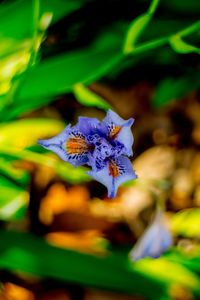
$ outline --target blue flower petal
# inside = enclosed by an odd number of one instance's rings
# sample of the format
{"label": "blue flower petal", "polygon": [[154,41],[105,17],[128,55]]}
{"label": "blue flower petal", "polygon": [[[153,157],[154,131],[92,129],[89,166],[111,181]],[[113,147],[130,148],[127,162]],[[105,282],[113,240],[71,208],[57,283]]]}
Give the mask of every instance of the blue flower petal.
{"label": "blue flower petal", "polygon": [[132,118],[125,120],[119,117],[116,113],[111,110],[108,110],[107,114],[103,121],[103,123],[107,126],[108,130],[108,138],[112,140],[116,140],[123,144],[125,146],[126,150],[126,154],[129,156],[133,155],[132,149],[133,141],[134,143],[133,135],[131,129],[131,127],[134,121],[134,119]]}
{"label": "blue flower petal", "polygon": [[130,258],[135,261],[145,257],[150,257],[157,258],[171,246],[173,242],[172,237],[170,233],[166,227],[162,219],[164,215],[160,212],[158,212],[154,220],[142,237],[136,244],[133,249],[130,253]]}
{"label": "blue flower petal", "polygon": [[38,140],[38,144],[39,144],[44,147],[44,148],[52,151],[59,155],[64,161],[67,161],[67,155],[65,150],[64,150],[62,146],[63,144],[67,139],[71,130],[71,125],[68,125],[61,133],[52,138],[44,140]]}
{"label": "blue flower petal", "polygon": [[113,158],[107,161],[105,167],[99,171],[93,170],[88,172],[88,174],[101,183],[108,188],[108,197],[112,198],[115,197],[119,186],[123,183],[129,180],[134,179],[137,177],[132,167],[132,165],[130,161],[127,157],[123,156],[121,156],[117,158]]}
{"label": "blue flower petal", "polygon": [[38,143],[45,148],[54,152],[58,155],[65,161],[69,162],[75,166],[86,164],[88,161],[89,145],[87,144],[85,136],[83,134],[76,130],[76,128],[69,125],[61,132],[61,133],[54,137],[50,139],[44,140],[39,140]]}
{"label": "blue flower petal", "polygon": [[79,117],[78,120],[78,122],[76,126],[78,130],[84,134],[86,136],[90,135],[91,136],[95,134],[97,134],[103,136],[105,135],[106,137],[107,130],[106,126],[99,121],[98,119],[94,118],[83,117]]}

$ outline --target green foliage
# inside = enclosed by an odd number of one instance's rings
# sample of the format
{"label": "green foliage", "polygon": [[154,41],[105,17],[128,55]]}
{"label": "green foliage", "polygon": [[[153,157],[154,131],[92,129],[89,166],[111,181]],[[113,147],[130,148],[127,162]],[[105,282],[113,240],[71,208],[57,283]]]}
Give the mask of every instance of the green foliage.
{"label": "green foliage", "polygon": [[148,25],[151,20],[156,9],[159,3],[159,0],[153,0],[146,14],[140,16],[133,21],[128,29],[127,34],[125,39],[124,48],[123,50],[125,54],[128,54],[134,51],[135,45],[137,41],[145,29]]}
{"label": "green foliage", "polygon": [[167,104],[168,102],[177,100],[186,95],[193,90],[194,90],[200,86],[199,76],[199,72],[193,71],[193,72],[181,78],[166,78],[161,81],[158,86],[154,96],[153,98],[153,102],[154,106],[158,107],[162,105]]}
{"label": "green foliage", "polygon": [[193,253],[188,253],[188,254],[174,248],[175,249],[173,249],[164,255],[165,258],[170,261],[178,263],[184,266],[193,272],[194,272],[197,274],[199,274],[200,266],[200,249],[199,249]]}
{"label": "green foliage", "polygon": [[[41,138],[50,137],[60,132],[64,128],[64,124],[60,121],[45,119],[24,119],[11,122],[0,125],[0,153],[6,157],[0,157],[0,184],[0,220],[17,220],[24,216],[28,203],[29,194],[26,190],[29,177],[27,172],[14,167],[13,162],[19,159],[28,161],[46,166],[54,169],[55,172],[63,179],[69,182],[74,183],[89,181],[90,177],[85,172],[85,168],[79,168],[75,169],[69,164],[61,162],[51,157],[47,157],[45,154],[37,153],[23,148],[32,146],[36,144],[38,139]],[[42,135],[41,132],[41,127],[42,129]]]}
{"label": "green foliage", "polygon": [[[0,17],[1,21],[0,26],[1,37],[5,38],[18,39],[22,39],[32,37],[33,32],[35,29],[34,18],[33,12],[35,4],[35,0],[25,1],[27,0],[18,0],[13,3],[6,2],[1,4],[0,11]],[[81,1],[67,1],[67,2],[60,0],[46,0],[40,1],[40,5],[39,18],[45,13],[50,12],[54,15],[52,21],[53,23],[57,21],[65,15],[69,14],[75,10],[81,8]],[[29,21],[32,20],[32,22]]]}
{"label": "green foliage", "polygon": [[[119,26],[110,26],[111,30],[107,30],[95,38],[95,41],[85,49],[81,48],[75,51],[71,51],[43,60],[33,68],[29,69],[22,78],[21,80],[17,80],[17,87],[2,99],[5,104],[3,108],[2,119],[7,112],[8,114],[7,119],[13,118],[25,111],[35,109],[45,105],[53,100],[56,95],[67,92],[71,92],[76,84],[83,84],[87,85],[107,74],[116,68],[120,69],[120,66],[125,59],[126,54],[137,56],[150,50],[159,48],[169,43],[175,51],[183,53],[198,52],[198,48],[185,43],[182,39],[182,37],[197,31],[200,26],[200,22],[195,22],[191,25],[174,33],[174,26],[172,26],[172,35],[163,36],[160,25],[154,28],[161,35],[144,43],[135,45],[146,27],[146,36],[148,36],[147,27],[153,28],[149,23],[152,18],[158,4],[158,0],[153,0],[147,12],[134,20],[128,27],[127,34],[124,30],[128,25],[121,24],[122,31]],[[2,45],[4,53],[12,51],[13,47],[25,51],[22,55],[26,55],[27,57],[20,71],[23,72],[29,65],[33,59],[33,52],[30,57],[33,42],[35,44],[34,49],[42,41],[41,36],[37,28],[41,22],[41,18],[46,16],[49,21],[49,13],[53,16],[52,22],[55,22],[64,15],[69,14],[81,7],[84,3],[80,1],[65,3],[62,1],[58,1],[45,1],[40,4],[38,15],[39,20],[37,22],[32,11],[36,2],[18,1],[11,5],[6,4],[2,5],[0,12],[2,18],[0,30],[2,31],[4,39]],[[165,96],[166,100],[160,100],[159,103],[165,103],[173,97],[169,92],[167,97],[164,89],[161,93],[161,97]],[[121,51],[121,41],[125,35],[124,54]],[[27,23],[27,18],[32,19],[32,23],[29,21],[30,26],[25,28],[22,24]],[[103,101],[98,100],[98,107],[106,108]],[[4,90],[9,90],[8,82],[5,82],[2,88]],[[97,105],[97,102],[88,100],[87,105]],[[12,76],[16,76],[19,72],[13,70]],[[15,9],[21,13],[14,14]],[[9,18],[4,18],[9,12]],[[15,95],[14,100],[12,96],[13,91]],[[184,86],[181,95],[185,91]],[[19,42],[15,42],[17,38]]]}
{"label": "green foliage", "polygon": [[45,97],[51,97],[65,92],[69,92],[73,90],[73,86],[77,83],[89,84],[107,73],[115,65],[122,59],[122,55],[116,52],[116,44],[109,44],[103,50],[101,43],[104,43],[104,38],[108,39],[106,34],[102,36],[102,40],[94,44],[89,48],[85,50],[78,50],[46,60],[30,71],[27,75],[21,87],[17,96],[19,104],[29,99]]}
{"label": "green foliage", "polygon": [[[53,136],[57,134],[64,129],[64,123],[58,120],[50,119],[34,119],[28,118],[30,119],[23,119],[11,122],[5,123],[0,124],[0,139],[2,144],[15,148],[21,149],[36,144],[39,138],[45,138]],[[42,127],[42,133],[40,132]]]}
{"label": "green foliage", "polygon": [[[183,266],[174,262],[169,261],[164,258],[159,258],[158,260],[146,259],[142,260],[138,265],[137,269],[139,269],[144,274],[149,274],[149,275],[157,277],[157,278],[165,283],[174,284],[179,284],[187,287],[196,291],[200,294],[199,285],[200,287],[200,281],[197,275],[193,273],[187,269]],[[176,275],[179,274],[179,276]]]}
{"label": "green foliage", "polygon": [[[32,235],[8,231],[1,231],[0,234],[2,242],[0,246],[0,266],[9,270],[19,270],[33,275],[70,281],[88,286],[92,286],[97,288],[113,290],[121,292],[132,293],[137,295],[141,295],[150,299],[160,299],[160,297],[165,295],[167,297],[171,284],[176,283],[181,283],[185,286],[199,291],[199,279],[193,274],[188,271],[183,267],[174,263],[163,260],[147,261],[140,262],[134,265],[130,265],[127,259],[119,261],[115,253],[102,257],[97,257],[80,253],[73,251],[56,248],[49,245],[43,240]],[[169,277],[169,272],[166,275],[163,268],[169,268],[170,274],[174,273],[173,281]],[[177,271],[181,271],[181,276],[175,276]],[[160,267],[162,271],[162,278],[159,278]],[[168,278],[166,281],[162,279]]]}
{"label": "green foliage", "polygon": [[192,238],[193,237],[197,237],[199,236],[200,220],[200,210],[199,208],[195,208],[193,209],[189,209],[183,210],[175,214],[172,221],[172,226],[173,230],[175,233],[183,236]]}
{"label": "green foliage", "polygon": [[104,109],[104,110],[108,110],[110,107],[106,101],[102,98],[94,93],[83,85],[81,84],[76,84],[73,89],[77,100],[82,104],[86,106],[93,106]]}
{"label": "green foliage", "polygon": [[13,165],[13,163],[12,159],[10,160],[3,157],[1,157],[0,160],[0,174],[4,175],[6,178],[10,178],[13,182],[15,182],[19,185],[25,188],[27,185],[29,181],[29,174],[24,170],[17,168]]}
{"label": "green foliage", "polygon": [[194,52],[200,54],[200,49],[187,43],[181,39],[181,37],[177,35],[174,35],[170,40],[170,42],[169,40],[171,46],[176,52],[184,54]]}
{"label": "green foliage", "polygon": [[92,180],[91,179],[86,173],[87,169],[83,167],[74,168],[71,164],[67,163],[65,163],[53,157],[45,155],[45,154],[38,153],[28,150],[22,150],[18,148],[14,148],[9,146],[1,145],[0,146],[0,153],[4,155],[9,156],[13,158],[30,161],[31,162],[49,167],[49,168],[53,168],[56,173],[63,179],[69,182],[74,183],[78,183],[88,181]]}
{"label": "green foliage", "polygon": [[11,182],[4,177],[0,175],[0,220],[17,220],[21,219],[26,211],[27,205],[28,207],[29,196],[28,192],[16,185]]}

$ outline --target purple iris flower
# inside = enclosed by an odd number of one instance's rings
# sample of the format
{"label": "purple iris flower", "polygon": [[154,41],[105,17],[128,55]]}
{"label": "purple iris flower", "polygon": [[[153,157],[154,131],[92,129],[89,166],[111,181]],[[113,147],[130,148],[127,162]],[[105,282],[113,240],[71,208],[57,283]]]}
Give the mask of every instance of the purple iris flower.
{"label": "purple iris flower", "polygon": [[163,213],[160,211],[156,214],[155,218],[152,223],[141,238],[136,244],[132,250],[131,249],[130,256],[131,260],[136,261],[142,258],[147,257],[151,257],[156,258],[160,257],[162,253],[172,246],[173,242],[171,234],[165,225]]}
{"label": "purple iris flower", "polygon": [[93,169],[87,173],[108,188],[108,197],[115,197],[118,187],[123,183],[137,177],[132,167],[131,162],[128,157],[132,155],[133,136],[131,130],[134,119],[124,120],[111,110],[108,110],[106,117],[104,118],[102,122],[95,118],[79,117],[78,124],[74,126],[68,125],[59,135],[47,140],[39,140],[39,144],[45,148],[51,150],[60,156],[64,160],[76,166],[84,165],[84,164],[88,165]]}

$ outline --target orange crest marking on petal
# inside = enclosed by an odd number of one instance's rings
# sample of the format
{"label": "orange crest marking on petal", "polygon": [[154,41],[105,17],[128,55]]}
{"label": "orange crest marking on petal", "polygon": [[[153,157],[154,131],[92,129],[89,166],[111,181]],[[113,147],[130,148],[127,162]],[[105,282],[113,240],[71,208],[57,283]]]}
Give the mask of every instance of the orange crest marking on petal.
{"label": "orange crest marking on petal", "polygon": [[81,154],[87,152],[89,149],[89,147],[86,142],[84,138],[80,137],[72,137],[68,139],[66,143],[66,149],[68,154]]}
{"label": "orange crest marking on petal", "polygon": [[118,166],[112,161],[110,161],[109,164],[109,175],[110,175],[114,178],[115,178],[120,175],[120,172]]}
{"label": "orange crest marking on petal", "polygon": [[116,138],[120,131],[122,127],[120,126],[114,125],[111,129],[109,136],[112,140],[113,139]]}

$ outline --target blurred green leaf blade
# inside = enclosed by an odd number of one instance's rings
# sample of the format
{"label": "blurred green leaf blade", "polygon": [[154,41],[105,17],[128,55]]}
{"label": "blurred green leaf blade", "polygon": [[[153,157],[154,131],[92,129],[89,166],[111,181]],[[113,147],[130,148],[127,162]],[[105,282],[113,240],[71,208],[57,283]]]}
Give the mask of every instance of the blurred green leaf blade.
{"label": "blurred green leaf blade", "polygon": [[189,209],[186,209],[179,212],[174,215],[172,219],[172,228],[175,233],[183,236],[192,238],[199,237],[200,233],[200,208],[193,208]]}
{"label": "blurred green leaf blade", "polygon": [[162,80],[161,81],[158,85],[155,93],[153,97],[153,104],[156,108],[160,106],[165,105],[171,101],[180,99],[180,98],[199,87],[200,86],[199,73],[199,72],[195,70],[196,71],[190,72],[184,76],[179,78],[175,78],[167,77]]}
{"label": "blurred green leaf blade", "polygon": [[[174,284],[180,284],[180,285],[188,288],[195,291],[196,292],[200,295],[200,281],[197,275],[182,265],[176,262],[169,261],[163,257],[157,259],[145,258],[147,259],[140,260],[135,267],[144,273],[144,274],[148,274],[153,277],[154,276],[165,283],[168,283],[170,286]],[[176,275],[179,274],[178,276]]]}
{"label": "blurred green leaf blade", "polygon": [[51,155],[51,156],[40,153],[35,152],[25,149],[16,148],[0,144],[0,153],[3,155],[21,160],[25,160],[51,168],[63,179],[69,182],[74,184],[76,183],[87,182],[91,180],[91,177],[86,173],[87,169],[84,167],[79,167],[75,168],[69,163],[64,162],[55,157]]}
{"label": "blurred green leaf blade", "polygon": [[93,92],[82,84],[79,83],[74,86],[73,90],[77,100],[82,104],[86,106],[94,106],[102,109],[107,110],[110,108],[109,104],[101,97]]}
{"label": "blurred green leaf blade", "polygon": [[177,52],[182,54],[193,53],[193,52],[199,54],[200,54],[200,49],[194,46],[187,43],[178,35],[175,35],[170,38],[169,42],[172,48]]}
{"label": "blurred green leaf blade", "polygon": [[61,121],[53,119],[48,119],[40,118],[34,119],[28,118],[30,119],[25,119],[17,120],[12,122],[2,123],[0,126],[0,142],[8,146],[16,148],[23,148],[28,147],[37,143],[38,139],[47,137],[51,137],[61,132],[64,128],[64,123]]}
{"label": "blurred green leaf blade", "polygon": [[[33,28],[33,13],[34,1],[32,0],[28,1],[24,0],[19,0],[12,3],[6,2],[0,5],[0,28],[1,36],[5,37],[9,37],[15,39],[23,39],[32,36]],[[52,0],[41,0],[40,3],[40,17],[47,12],[53,13],[53,17],[52,22],[54,23],[64,16],[80,8],[82,4],[82,1],[74,1]],[[28,26],[24,26],[25,23]]]}
{"label": "blurred green leaf blade", "polygon": [[113,263],[113,254],[103,257],[95,257],[97,256],[83,254],[75,251],[60,249],[49,245],[41,239],[31,235],[18,232],[4,231],[0,231],[0,237],[2,242],[0,246],[0,268],[4,268],[13,271],[17,270],[44,277],[53,278],[59,280],[81,284],[92,287],[103,289],[113,290],[130,294],[141,295],[149,298],[147,299],[160,299],[161,295],[167,295],[167,286],[160,283],[160,281],[155,278],[151,278],[148,274],[143,275],[143,273],[136,269],[130,269],[128,265],[123,261],[117,260],[117,264]]}
{"label": "blurred green leaf blade", "polygon": [[26,77],[17,96],[19,104],[29,99],[54,96],[64,93],[73,91],[73,86],[77,83],[83,83],[87,85],[103,76],[105,74],[122,59],[121,55],[117,53],[115,47],[108,50],[99,51],[95,47],[90,49],[77,51],[58,56],[41,62],[37,67],[29,72]]}
{"label": "blurred green leaf blade", "polygon": [[155,11],[159,3],[159,0],[152,0],[151,4],[147,12],[137,18],[131,23],[127,32],[124,44],[123,50],[125,54],[128,54],[134,51],[134,48],[137,41],[142,34],[145,29],[149,23],[152,18]]}
{"label": "blurred green leaf blade", "polygon": [[28,183],[30,178],[30,174],[24,170],[20,169],[15,167],[12,160],[5,159],[4,157],[0,157],[0,173],[7,178],[9,178],[14,182],[15,182],[21,186],[26,187],[26,186]]}
{"label": "blurred green leaf blade", "polygon": [[29,202],[29,195],[27,191],[15,185],[4,177],[0,175],[0,219],[5,221],[16,220],[20,219],[23,217]]}

